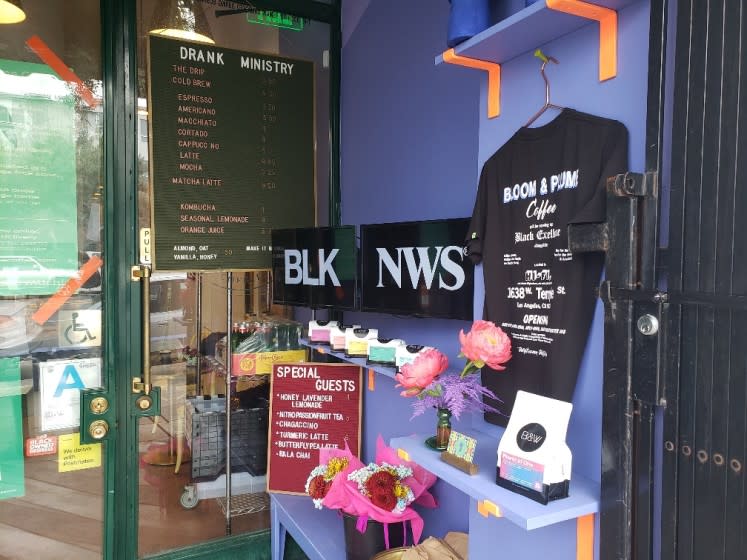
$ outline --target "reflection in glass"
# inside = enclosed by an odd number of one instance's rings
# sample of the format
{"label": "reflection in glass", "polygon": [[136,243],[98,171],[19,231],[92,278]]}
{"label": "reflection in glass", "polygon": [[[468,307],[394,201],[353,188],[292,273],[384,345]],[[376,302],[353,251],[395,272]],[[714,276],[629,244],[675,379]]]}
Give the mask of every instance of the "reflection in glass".
{"label": "reflection in glass", "polygon": [[[102,554],[103,516],[102,445],[79,446],[79,390],[103,385],[102,352],[103,339],[101,290],[103,162],[103,90],[101,86],[100,27],[99,3],[92,0],[61,2],[24,0],[25,21],[2,28],[0,47],[0,434],[0,555],[5,558],[99,559]],[[60,72],[74,67],[75,76],[61,79]],[[0,1],[0,16],[9,3]]]}

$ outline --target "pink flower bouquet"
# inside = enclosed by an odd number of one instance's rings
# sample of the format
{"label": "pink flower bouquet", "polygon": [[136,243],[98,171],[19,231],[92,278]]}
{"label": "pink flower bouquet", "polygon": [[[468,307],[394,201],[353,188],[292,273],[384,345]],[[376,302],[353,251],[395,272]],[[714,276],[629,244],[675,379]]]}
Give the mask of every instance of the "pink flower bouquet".
{"label": "pink flower bouquet", "polygon": [[497,412],[497,410],[484,402],[484,396],[498,401],[494,393],[482,385],[479,379],[475,374],[486,365],[495,370],[505,370],[504,364],[511,358],[511,341],[503,330],[490,321],[476,320],[469,333],[460,332],[459,336],[461,347],[460,357],[465,357],[467,361],[460,374],[441,375],[448,366],[448,359],[436,349],[429,350],[430,356],[419,355],[413,363],[402,367],[402,373],[395,377],[401,386],[406,389],[400,394],[407,397],[416,396],[417,400],[413,404],[413,416],[421,415],[430,408],[448,409],[458,419],[464,410]]}
{"label": "pink flower bouquet", "polygon": [[[428,490],[435,483],[436,477],[415,463],[402,460],[393,449],[387,447],[380,436],[377,440],[376,462],[365,465],[348,451],[320,449],[320,467],[313,469],[306,489],[317,504],[333,509],[338,509],[358,518],[357,529],[364,533],[368,518],[385,524],[410,521],[415,543],[419,542],[423,528],[423,519],[411,506],[414,502],[427,507],[436,507],[435,500]],[[334,451],[333,457],[329,451]]]}

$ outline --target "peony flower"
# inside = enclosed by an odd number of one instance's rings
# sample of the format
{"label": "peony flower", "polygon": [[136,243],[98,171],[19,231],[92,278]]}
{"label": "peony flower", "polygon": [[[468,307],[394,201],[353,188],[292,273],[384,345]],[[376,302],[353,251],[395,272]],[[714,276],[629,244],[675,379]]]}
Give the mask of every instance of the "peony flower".
{"label": "peony flower", "polygon": [[[468,335],[462,330],[459,334],[461,349],[460,357],[464,357],[468,360],[460,374],[437,375],[416,377],[415,374],[422,373],[428,370],[409,369],[407,365],[401,368],[403,375],[394,376],[406,390],[400,394],[407,397],[416,396],[417,398],[413,404],[413,417],[420,415],[433,408],[449,410],[457,420],[464,411],[500,412],[485,402],[485,398],[500,401],[492,391],[482,385],[479,376],[473,375],[486,365],[497,370],[505,370],[504,364],[511,358],[511,341],[503,330],[490,321],[475,320]],[[445,365],[441,372],[445,370],[448,363],[446,357],[434,350],[430,350],[442,356]],[[413,364],[418,364],[418,358]]]}
{"label": "peony flower", "polygon": [[469,361],[462,372],[462,376],[468,374],[470,366],[479,369],[486,365],[495,370],[505,370],[503,364],[511,358],[511,341],[503,330],[490,321],[475,320],[469,333],[465,334],[463,330],[460,331],[459,338],[461,345],[461,352]]}
{"label": "peony flower", "polygon": [[436,378],[448,368],[448,358],[436,349],[429,349],[419,354],[412,363],[406,364],[400,368],[400,373],[396,374],[395,378],[398,383],[397,387],[403,387],[406,389],[400,394],[403,396],[413,396],[418,394]]}

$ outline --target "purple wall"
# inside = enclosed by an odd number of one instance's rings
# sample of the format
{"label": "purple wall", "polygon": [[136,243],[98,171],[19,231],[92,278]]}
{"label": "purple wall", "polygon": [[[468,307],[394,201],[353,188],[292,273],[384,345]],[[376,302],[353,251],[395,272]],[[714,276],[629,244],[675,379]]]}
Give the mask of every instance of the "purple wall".
{"label": "purple wall", "polygon": [[[444,50],[449,6],[447,1],[418,0],[414,1],[372,0],[363,14],[353,12],[357,25],[347,38],[342,55],[342,223],[354,225],[470,216],[474,202],[473,193],[477,178],[478,122],[479,74],[466,69],[434,67],[434,56]],[[367,459],[373,458],[375,439],[380,432],[386,440],[394,436],[434,430],[435,417],[422,417],[410,422],[410,402],[399,395],[393,381],[378,375],[376,390],[365,394],[364,454]],[[402,338],[409,342],[436,346],[457,363],[459,329],[468,329],[469,323],[464,321],[403,318],[367,313],[345,313],[346,322],[356,321],[379,329],[383,336]],[[440,481],[434,491],[441,504],[439,510],[424,513],[427,534],[442,536],[449,530],[467,531],[468,498]]]}
{"label": "purple wall", "polygon": [[[479,168],[543,103],[544,91],[537,60],[529,52],[503,65],[502,116],[489,120],[486,116],[486,81],[481,72],[448,65],[434,66],[434,57],[445,49],[448,0],[371,0],[364,11],[352,11],[342,55],[342,223],[348,225],[470,216],[472,211]],[[630,170],[643,171],[647,72],[648,0],[643,0],[619,12],[618,78],[599,84],[597,77],[597,25],[590,25],[542,46],[545,53],[556,57],[561,63],[548,69],[554,103],[622,121],[630,132]],[[598,305],[576,392],[568,440],[574,455],[574,470],[598,481],[600,477],[603,319]],[[410,422],[409,403],[399,395],[393,381],[379,375],[375,392],[365,392],[364,459],[372,459],[375,438],[380,432],[384,438],[432,430],[435,418],[420,418]],[[437,346],[458,366],[458,330],[470,326],[464,321],[412,319],[365,313],[345,313],[345,321],[378,328],[383,336]],[[425,514],[427,534],[442,536],[448,530],[467,530],[468,497],[439,482],[435,491],[442,504],[436,514]],[[478,268],[475,307],[477,318],[482,309],[482,274]],[[486,431],[496,431],[479,417],[462,420]],[[504,523],[494,521],[497,539]],[[550,112],[537,125],[556,115]],[[548,548],[547,558],[555,557]]]}

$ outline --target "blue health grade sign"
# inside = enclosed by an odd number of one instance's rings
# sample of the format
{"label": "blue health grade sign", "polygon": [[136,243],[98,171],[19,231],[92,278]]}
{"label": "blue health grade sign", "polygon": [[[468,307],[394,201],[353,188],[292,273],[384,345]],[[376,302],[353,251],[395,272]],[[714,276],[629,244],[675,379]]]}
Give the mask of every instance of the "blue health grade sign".
{"label": "blue health grade sign", "polygon": [[101,386],[101,358],[91,358],[89,359],[63,360],[51,360],[40,364],[41,427],[43,431],[49,431],[79,427],[79,402],[81,389]]}

